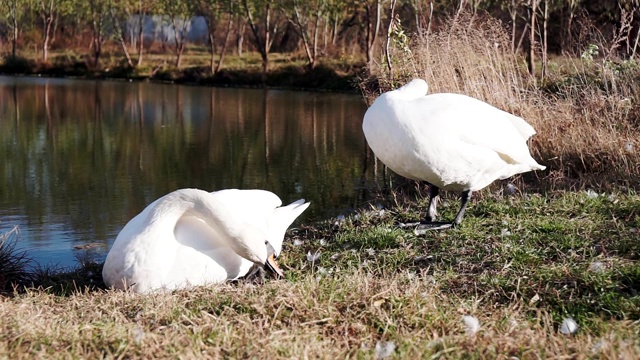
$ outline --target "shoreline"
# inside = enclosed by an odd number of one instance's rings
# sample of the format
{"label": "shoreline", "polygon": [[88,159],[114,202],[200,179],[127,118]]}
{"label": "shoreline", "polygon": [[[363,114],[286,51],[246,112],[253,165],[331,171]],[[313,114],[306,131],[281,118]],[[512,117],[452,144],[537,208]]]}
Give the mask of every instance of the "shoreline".
{"label": "shoreline", "polygon": [[158,66],[153,69],[148,67],[132,68],[125,66],[110,67],[106,66],[99,70],[90,70],[84,62],[78,62],[67,64],[43,64],[30,60],[19,58],[15,60],[6,60],[0,66],[0,76],[20,76],[99,80],[117,80],[133,82],[148,82],[198,86],[249,88],[261,88],[285,90],[329,92],[356,94],[360,93],[357,83],[365,72],[365,67],[354,67],[355,70],[344,72],[325,64],[319,64],[311,69],[305,66],[291,65],[282,65],[274,67],[264,75],[261,70],[248,66],[244,68],[224,68],[213,74],[207,66],[196,66],[177,68],[170,66]]}

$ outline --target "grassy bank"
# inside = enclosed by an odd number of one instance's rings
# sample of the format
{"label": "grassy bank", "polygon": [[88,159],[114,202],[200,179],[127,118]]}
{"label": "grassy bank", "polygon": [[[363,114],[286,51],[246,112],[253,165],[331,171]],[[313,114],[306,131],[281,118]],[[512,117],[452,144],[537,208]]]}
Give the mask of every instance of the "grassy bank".
{"label": "grassy bank", "polygon": [[[91,270],[75,280],[85,286],[28,290],[0,299],[0,353],[14,357],[182,357],[207,355],[240,358],[317,358],[372,357],[389,352],[393,358],[524,358],[559,357],[584,358],[637,358],[640,354],[640,231],[640,196],[634,193],[558,192],[544,196],[539,194],[509,195],[499,189],[474,201],[460,230],[415,235],[412,229],[397,228],[396,223],[419,219],[427,201],[426,191],[404,195],[400,192],[359,213],[290,231],[281,259],[287,279],[268,279],[262,284],[240,282],[144,297],[120,291],[104,291]],[[580,326],[573,335],[559,332],[563,320],[570,317]],[[453,217],[459,204],[451,197],[443,204],[442,217]],[[462,319],[466,315],[477,317],[480,327],[475,333]]]}
{"label": "grassy bank", "polygon": [[91,67],[89,59],[68,50],[59,50],[52,53],[51,60],[45,63],[38,60],[37,55],[28,53],[16,58],[5,57],[0,65],[0,74],[11,75],[32,75],[56,77],[75,77],[93,79],[123,79],[141,81],[156,81],[209,86],[264,87],[349,92],[357,91],[356,78],[364,70],[364,64],[356,59],[325,59],[312,69],[306,66],[303,59],[287,54],[270,54],[270,71],[266,74],[262,74],[262,64],[259,54],[248,52],[241,56],[227,55],[220,71],[213,75],[209,65],[210,59],[206,49],[194,46],[190,48],[183,60],[183,65],[179,68],[172,65],[175,60],[170,53],[151,53],[145,55],[145,62],[142,66],[131,67],[119,60],[115,53],[107,53],[99,67]]}

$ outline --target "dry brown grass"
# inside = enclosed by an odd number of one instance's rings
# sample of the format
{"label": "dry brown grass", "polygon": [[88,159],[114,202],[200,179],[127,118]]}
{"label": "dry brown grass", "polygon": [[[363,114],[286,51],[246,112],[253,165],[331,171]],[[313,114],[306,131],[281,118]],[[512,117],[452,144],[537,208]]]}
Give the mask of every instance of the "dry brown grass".
{"label": "dry brown grass", "polygon": [[[374,358],[378,342],[392,342],[396,347],[391,358],[576,358],[631,359],[640,357],[640,269],[638,265],[640,216],[637,194],[558,193],[554,195],[488,196],[470,207],[464,225],[455,231],[416,236],[412,229],[399,228],[393,224],[422,217],[409,209],[425,208],[427,198],[399,194],[394,207],[365,209],[349,216],[291,230],[279,259],[287,274],[284,280],[267,279],[263,284],[240,282],[147,296],[120,291],[104,291],[88,271],[74,273],[76,287],[53,282],[43,290],[29,288],[0,299],[0,358],[243,358]],[[580,327],[574,335],[562,335],[558,330],[562,318],[572,316]],[[477,316],[481,326],[478,332],[470,335],[461,318],[465,315]],[[452,216],[458,208],[457,201],[444,201],[440,208],[444,216]],[[317,252],[321,255],[311,263],[304,254]]]}
{"label": "dry brown grass", "polygon": [[[448,28],[437,32],[413,37],[410,42],[396,42],[393,48],[394,70],[392,77],[385,64],[381,64],[374,70],[381,92],[403,85],[409,78],[420,77],[428,81],[430,93],[441,92],[463,93],[483,100],[495,106],[520,116],[532,124],[538,133],[531,141],[532,152],[541,163],[548,166],[545,183],[553,187],[558,184],[580,187],[589,186],[607,187],[613,183],[637,188],[640,174],[640,91],[640,66],[637,62],[616,60],[612,54],[570,58],[563,66],[550,66],[550,72],[544,81],[536,81],[528,75],[522,56],[512,53],[508,35],[499,22],[490,18],[471,18],[462,16]],[[370,102],[376,94],[364,89]],[[600,44],[599,49],[608,47]],[[589,44],[584,44],[585,51]]]}
{"label": "dry brown grass", "polygon": [[[606,324],[598,336],[584,331],[574,336],[562,335],[548,314],[539,311],[534,319],[530,317],[520,301],[506,306],[494,306],[481,298],[461,299],[442,292],[430,276],[417,277],[402,273],[379,277],[359,270],[319,280],[310,272],[296,282],[271,281],[261,286],[248,284],[224,285],[145,297],[118,291],[99,292],[61,297],[37,291],[23,294],[11,299],[0,298],[1,333],[0,352],[13,358],[92,358],[100,357],[155,358],[229,357],[234,358],[373,358],[377,341],[392,341],[396,346],[394,358],[458,358],[465,355],[474,358],[536,358],[561,357],[584,358],[595,355],[601,358],[637,358],[640,354],[636,333],[638,324],[629,321]],[[476,315],[482,327],[477,334],[468,334],[461,317],[467,314]]]}

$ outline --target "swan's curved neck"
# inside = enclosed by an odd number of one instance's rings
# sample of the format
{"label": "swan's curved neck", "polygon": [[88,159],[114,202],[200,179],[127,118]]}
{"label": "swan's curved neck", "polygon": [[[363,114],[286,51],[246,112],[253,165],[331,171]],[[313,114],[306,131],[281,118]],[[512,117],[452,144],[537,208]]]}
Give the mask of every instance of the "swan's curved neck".
{"label": "swan's curved neck", "polygon": [[162,219],[168,223],[176,224],[183,215],[193,215],[204,221],[211,228],[213,236],[231,248],[239,255],[252,261],[264,263],[266,259],[266,248],[264,243],[266,236],[256,229],[245,224],[242,220],[242,214],[234,214],[218,200],[206,191],[195,189],[183,189],[167,195],[158,201],[151,215],[153,219]]}

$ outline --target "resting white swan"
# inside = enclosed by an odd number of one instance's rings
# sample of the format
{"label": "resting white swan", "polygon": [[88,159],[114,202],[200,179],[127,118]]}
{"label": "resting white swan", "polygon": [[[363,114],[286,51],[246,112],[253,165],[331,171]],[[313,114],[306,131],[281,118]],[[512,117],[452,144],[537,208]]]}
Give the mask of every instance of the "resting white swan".
{"label": "resting white swan", "polygon": [[[363,131],[370,147],[378,158],[388,167],[398,174],[413,180],[427,181],[430,185],[430,201],[424,225],[434,229],[446,228],[460,224],[468,201],[473,191],[482,189],[497,179],[503,179],[519,173],[546,169],[531,157],[526,142],[536,131],[522,119],[474,98],[459,94],[445,93],[427,95],[428,85],[424,80],[414,79],[403,87],[383,94],[375,100],[364,116]],[[461,208],[452,223],[434,223],[439,189],[461,192]]]}
{"label": "resting white swan", "polygon": [[184,288],[190,286],[222,282],[245,276],[255,264],[273,266],[276,271],[280,271],[273,257],[279,255],[286,230],[291,224],[309,205],[302,199],[283,207],[278,196],[268,191],[260,190],[224,190],[211,193],[196,189],[180,189],[164,196],[147,206],[143,211],[128,222],[118,235],[106,258],[102,274],[106,286],[122,289],[129,288],[138,293],[147,293],[155,290]]}

